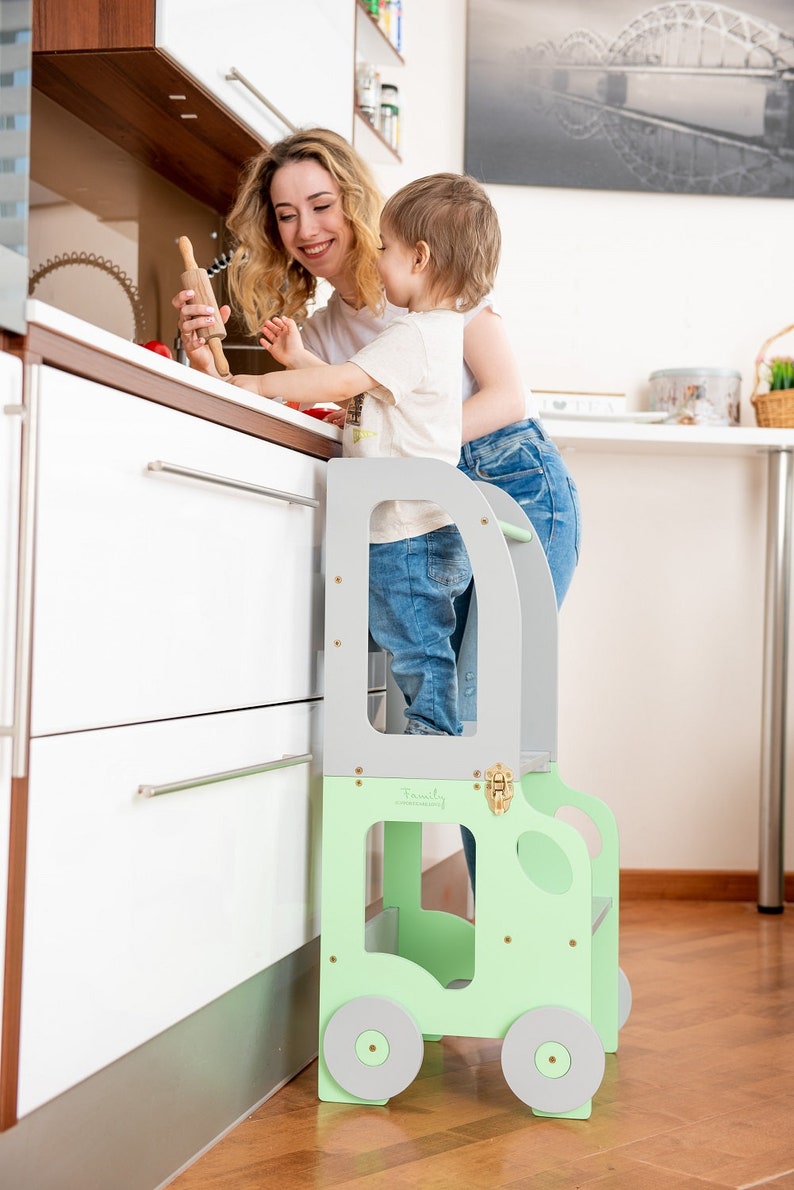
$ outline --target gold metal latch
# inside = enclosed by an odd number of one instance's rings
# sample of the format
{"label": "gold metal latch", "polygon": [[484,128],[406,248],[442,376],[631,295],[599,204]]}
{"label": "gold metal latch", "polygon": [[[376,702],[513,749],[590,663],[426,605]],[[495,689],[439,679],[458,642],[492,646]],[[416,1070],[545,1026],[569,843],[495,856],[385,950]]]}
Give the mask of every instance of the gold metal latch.
{"label": "gold metal latch", "polygon": [[485,771],[485,794],[491,811],[496,815],[503,815],[509,809],[513,796],[513,771],[500,762]]}

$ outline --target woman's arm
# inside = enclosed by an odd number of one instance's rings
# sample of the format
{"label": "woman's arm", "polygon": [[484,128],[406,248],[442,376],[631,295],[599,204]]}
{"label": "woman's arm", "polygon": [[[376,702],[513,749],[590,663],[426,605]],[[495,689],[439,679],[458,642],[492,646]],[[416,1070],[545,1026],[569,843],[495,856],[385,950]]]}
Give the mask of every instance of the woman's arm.
{"label": "woman's arm", "polygon": [[485,307],[464,328],[464,359],[474,375],[478,386],[478,391],[463,403],[462,419],[463,425],[462,439],[464,443],[523,419],[526,415],[524,391],[517,362],[500,316],[489,307]]}

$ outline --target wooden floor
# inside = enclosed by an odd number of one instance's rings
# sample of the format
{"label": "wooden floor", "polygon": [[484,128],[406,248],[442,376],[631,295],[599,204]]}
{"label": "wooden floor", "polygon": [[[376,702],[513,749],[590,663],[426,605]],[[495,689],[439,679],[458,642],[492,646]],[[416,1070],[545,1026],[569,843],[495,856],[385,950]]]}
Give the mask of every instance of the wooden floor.
{"label": "wooden floor", "polygon": [[794,1187],[794,907],[779,916],[759,915],[754,904],[640,901],[623,903],[620,963],[631,980],[635,1007],[621,1034],[619,1054],[607,1057],[606,1075],[588,1121],[536,1118],[506,1088],[499,1064],[500,1042],[453,1038],[426,1044],[424,1064],[415,1082],[386,1107],[369,1108],[317,1102],[315,1063],[173,1182],[174,1190],[242,1190],[341,1187],[438,1190],[510,1187],[514,1190],[564,1190],[591,1186],[600,1190],[702,1190],[706,1187]]}

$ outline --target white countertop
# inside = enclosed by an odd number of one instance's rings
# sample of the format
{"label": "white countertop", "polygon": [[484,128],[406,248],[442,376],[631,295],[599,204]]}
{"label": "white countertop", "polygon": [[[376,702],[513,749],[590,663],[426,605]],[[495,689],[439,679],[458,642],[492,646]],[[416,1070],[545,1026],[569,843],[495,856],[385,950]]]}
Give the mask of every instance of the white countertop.
{"label": "white countertop", "polygon": [[794,450],[794,429],[772,429],[753,426],[721,426],[631,423],[623,420],[614,422],[561,419],[546,416],[542,421],[547,432],[560,449],[572,449],[641,453],[742,455],[755,452],[764,453],[777,449]]}
{"label": "white countertop", "polygon": [[29,299],[26,308],[27,322],[53,332],[112,357],[222,399],[229,403],[251,408],[277,420],[290,423],[336,441],[341,437],[338,428],[315,418],[308,418],[306,414],[193,370],[175,360],[168,358],[35,299]]}

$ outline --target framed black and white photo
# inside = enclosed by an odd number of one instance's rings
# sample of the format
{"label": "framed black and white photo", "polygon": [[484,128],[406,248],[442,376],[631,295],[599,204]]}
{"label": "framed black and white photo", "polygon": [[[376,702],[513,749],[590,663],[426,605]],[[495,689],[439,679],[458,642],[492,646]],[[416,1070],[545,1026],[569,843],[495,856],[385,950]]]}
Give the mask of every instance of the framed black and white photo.
{"label": "framed black and white photo", "polygon": [[485,182],[556,187],[780,197],[794,197],[794,3],[790,0],[736,0],[736,5],[678,0],[655,5],[629,0],[468,0],[465,171]]}

